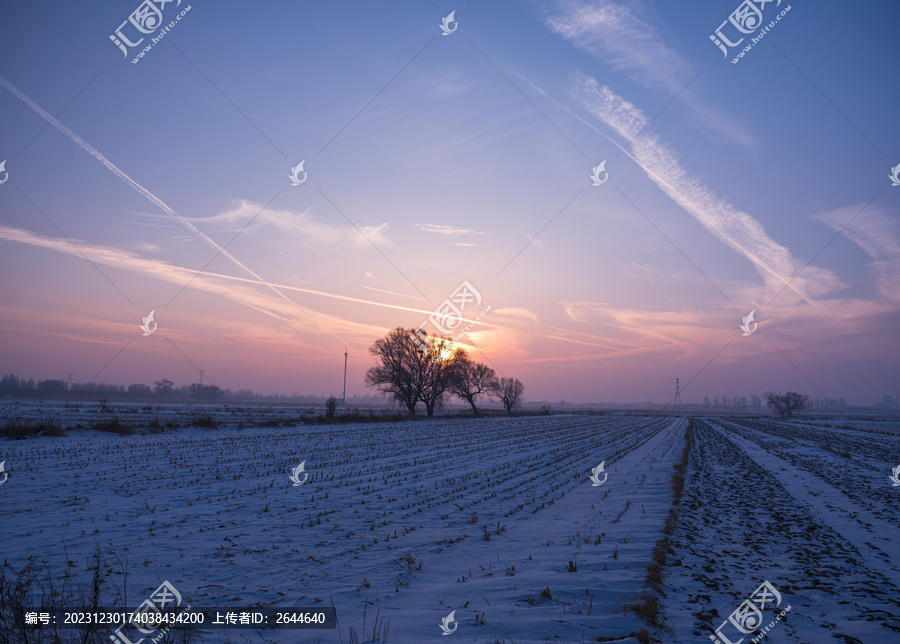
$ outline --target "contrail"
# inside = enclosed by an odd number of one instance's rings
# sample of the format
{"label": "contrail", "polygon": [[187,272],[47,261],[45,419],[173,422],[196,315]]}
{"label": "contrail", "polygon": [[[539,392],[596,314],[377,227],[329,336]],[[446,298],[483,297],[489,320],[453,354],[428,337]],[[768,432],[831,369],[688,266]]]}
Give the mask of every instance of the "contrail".
{"label": "contrail", "polygon": [[428,301],[417,297],[380,289],[368,286],[361,285],[361,288],[363,288],[383,293],[416,300],[419,301]]}
{"label": "contrail", "polygon": [[[229,259],[236,265],[255,277],[259,282],[267,286],[281,297],[292,304],[297,305],[280,291],[202,232],[188,220],[177,213],[166,204],[116,166],[95,148],[65,126],[42,108],[38,104],[0,75],[0,84],[21,100],[40,116],[94,157],[103,165],[133,189],[170,216],[177,220],[211,247]],[[345,344],[343,339],[329,331],[332,335]]]}

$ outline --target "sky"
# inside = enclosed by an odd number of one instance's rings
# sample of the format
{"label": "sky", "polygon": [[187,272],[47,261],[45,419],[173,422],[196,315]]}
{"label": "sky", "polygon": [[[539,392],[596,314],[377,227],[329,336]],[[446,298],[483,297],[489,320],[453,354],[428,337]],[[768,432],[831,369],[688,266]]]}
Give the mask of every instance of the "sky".
{"label": "sky", "polygon": [[[128,17],[146,3],[18,3],[5,8],[0,38],[0,181],[0,371],[30,377],[147,384],[166,377],[183,386],[203,378],[222,387],[280,393],[341,394],[344,350],[349,354],[348,396],[369,394],[364,382],[372,342],[397,326],[439,332],[428,318],[468,282],[461,346],[502,375],[523,380],[529,401],[669,403],[679,377],[683,402],[785,389],[870,406],[883,395],[900,396],[900,189],[888,177],[900,162],[900,94],[893,69],[900,56],[900,4],[888,2],[753,0],[754,11],[729,21],[741,2],[586,1],[502,2],[489,0],[308,3],[156,0],[132,23]],[[145,336],[139,325],[152,310],[156,331]],[[732,47],[712,42],[717,30]]]}

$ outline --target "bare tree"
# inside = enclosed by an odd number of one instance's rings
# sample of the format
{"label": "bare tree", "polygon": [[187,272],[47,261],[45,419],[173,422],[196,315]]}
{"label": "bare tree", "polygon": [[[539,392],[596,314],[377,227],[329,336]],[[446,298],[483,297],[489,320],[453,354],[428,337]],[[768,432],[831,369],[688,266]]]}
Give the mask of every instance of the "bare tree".
{"label": "bare tree", "polygon": [[791,418],[797,413],[801,412],[809,407],[809,396],[790,391],[782,395],[781,393],[771,392],[764,392],[763,396],[769,408],[774,408],[781,417],[786,418]]}
{"label": "bare tree", "polygon": [[369,350],[377,358],[377,364],[366,372],[366,384],[392,396],[406,406],[411,417],[415,415],[418,402],[424,403],[428,417],[433,415],[435,409],[441,405],[448,391],[451,375],[455,370],[459,360],[449,339],[440,337],[429,337],[428,342],[423,343],[415,331],[399,328],[391,330],[384,338],[377,340]]}
{"label": "bare tree", "polygon": [[325,414],[326,418],[335,418],[336,412],[338,401],[334,396],[330,396],[326,399],[325,406]]}
{"label": "bare tree", "polygon": [[507,414],[512,414],[513,410],[519,406],[524,393],[524,386],[522,382],[517,379],[503,377],[499,380],[494,388],[492,393],[501,400],[506,410]]}
{"label": "bare tree", "polygon": [[383,393],[389,395],[407,407],[410,416],[415,416],[419,395],[420,387],[416,377],[416,373],[421,354],[415,343],[410,337],[410,333],[402,328],[397,328],[390,331],[384,338],[376,340],[369,350],[376,359],[377,363],[367,371],[365,378],[367,386],[374,387]]}
{"label": "bare tree", "polygon": [[457,372],[461,363],[465,358],[465,352],[454,348],[449,338],[431,336],[425,350],[420,346],[419,373],[421,373],[419,395],[426,408],[427,415],[432,416],[436,407],[442,407],[445,398],[450,392],[451,383]]}
{"label": "bare tree", "polygon": [[475,403],[476,396],[495,391],[499,385],[494,370],[480,363],[473,362],[464,350],[458,350],[456,367],[450,376],[449,391],[460,398],[466,400],[471,406],[475,417],[480,415]]}

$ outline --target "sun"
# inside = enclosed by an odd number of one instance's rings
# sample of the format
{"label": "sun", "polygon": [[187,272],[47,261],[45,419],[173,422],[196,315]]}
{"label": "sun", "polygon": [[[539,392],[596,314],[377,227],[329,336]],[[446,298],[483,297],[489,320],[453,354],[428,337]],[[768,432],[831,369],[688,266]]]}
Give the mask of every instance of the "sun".
{"label": "sun", "polygon": [[460,349],[462,349],[462,345],[461,345],[449,340],[445,340],[441,348],[437,359],[441,362],[447,361],[453,358]]}

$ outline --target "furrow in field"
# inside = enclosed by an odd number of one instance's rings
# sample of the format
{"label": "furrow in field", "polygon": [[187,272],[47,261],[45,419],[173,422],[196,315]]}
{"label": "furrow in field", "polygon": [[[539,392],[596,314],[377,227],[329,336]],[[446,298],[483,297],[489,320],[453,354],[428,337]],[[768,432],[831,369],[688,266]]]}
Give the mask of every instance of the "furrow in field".
{"label": "furrow in field", "polygon": [[[776,623],[777,635],[769,634],[771,640],[801,644],[849,637],[847,641],[886,641],[900,633],[898,589],[884,574],[869,568],[857,548],[791,494],[771,470],[752,459],[734,442],[732,433],[716,420],[696,420],[695,429],[696,446],[692,455],[683,499],[681,521],[672,538],[673,555],[666,569],[666,612],[673,628],[672,643],[706,640],[762,582],[768,580],[783,596],[782,608],[792,606],[786,618]],[[839,625],[855,624],[853,636],[866,638],[855,640]],[[776,615],[765,615],[766,623]]]}
{"label": "furrow in field", "polygon": [[[791,496],[817,516],[821,524],[829,526],[855,547],[868,568],[881,574],[890,579],[894,586],[900,588],[900,543],[892,537],[898,525],[881,519],[859,504],[829,481],[819,478],[803,466],[796,466],[786,459],[779,456],[783,451],[773,452],[759,446],[754,440],[758,435],[752,430],[742,429],[741,433],[731,432],[729,438],[757,463],[773,474],[781,485]],[[839,477],[846,464],[838,462],[839,457],[825,453],[821,458],[832,462],[825,465]],[[889,491],[891,485],[887,476],[878,476],[886,480],[880,486]],[[878,480],[866,481],[874,488]],[[871,473],[868,478],[876,479],[875,473]],[[859,489],[855,495],[859,499]],[[819,452],[817,446],[811,446]]]}

